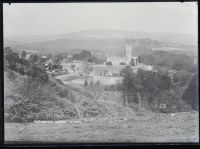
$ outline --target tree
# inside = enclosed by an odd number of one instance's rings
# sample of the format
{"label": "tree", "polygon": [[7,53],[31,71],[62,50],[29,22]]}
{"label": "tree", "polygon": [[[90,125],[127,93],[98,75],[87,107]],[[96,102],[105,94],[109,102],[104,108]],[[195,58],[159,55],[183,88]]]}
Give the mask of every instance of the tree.
{"label": "tree", "polygon": [[137,103],[140,108],[141,104],[145,105],[147,109],[150,109],[150,105],[157,102],[159,107],[160,102],[162,93],[162,92],[170,89],[172,84],[171,83],[171,79],[168,74],[167,72],[158,72],[156,73],[152,71],[147,71],[140,69],[139,69],[137,73],[133,73],[131,66],[127,66],[121,71],[121,75],[123,76],[122,86],[123,100],[124,107],[125,106],[129,105],[130,102],[135,103]]}
{"label": "tree", "polygon": [[52,54],[51,53],[47,55],[47,58],[50,59],[52,58]]}
{"label": "tree", "polygon": [[93,85],[93,81],[91,79],[90,84],[91,87]]}
{"label": "tree", "polygon": [[131,66],[135,66],[136,65],[134,60],[132,59],[131,58],[130,64]]}
{"label": "tree", "polygon": [[16,63],[19,62],[19,57],[17,53],[13,52],[9,52],[6,56],[6,60],[7,60],[9,65],[11,69],[15,69],[16,67]]}
{"label": "tree", "polygon": [[146,105],[146,107],[148,110],[153,101],[153,97],[158,93],[158,87],[156,82],[156,78],[155,74],[151,71],[147,71],[140,69],[139,68],[137,75],[138,87],[139,85],[138,90],[140,95],[139,95],[142,99],[144,104],[145,103]]}
{"label": "tree", "polygon": [[86,79],[84,82],[84,86],[87,87],[88,85],[88,81]]}
{"label": "tree", "polygon": [[94,56],[92,56],[87,59],[88,62],[92,62],[99,63],[99,60]]}
{"label": "tree", "polygon": [[149,65],[155,65],[156,63],[155,64],[155,59],[153,55],[141,55],[139,56],[138,57],[138,61],[139,63],[143,63]]}
{"label": "tree", "polygon": [[124,106],[128,106],[130,100],[133,99],[133,98],[135,94],[138,90],[137,82],[136,77],[130,66],[126,66],[121,72],[121,73],[123,77],[122,85],[123,99],[123,104]]}
{"label": "tree", "polygon": [[184,64],[182,63],[177,62],[173,64],[175,65],[172,66],[173,69],[178,70],[182,70],[184,66]]}
{"label": "tree", "polygon": [[198,110],[198,92],[199,94],[198,89],[198,75],[196,72],[190,81],[187,88],[185,90],[182,97],[185,103],[189,104],[190,105],[191,105],[194,110]]}
{"label": "tree", "polygon": [[107,65],[112,65],[112,62],[110,61],[105,63]]}
{"label": "tree", "polygon": [[148,56],[148,61],[150,65],[153,65],[155,62],[155,60],[153,56],[151,55]]}
{"label": "tree", "polygon": [[6,55],[12,53],[12,49],[9,47],[5,47],[5,53]]}
{"label": "tree", "polygon": [[141,63],[142,63],[142,61],[141,56],[138,56],[138,62]]}
{"label": "tree", "polygon": [[100,81],[98,79],[97,83],[98,87],[100,85]]}
{"label": "tree", "polygon": [[175,73],[173,79],[174,77],[173,81],[176,83],[181,83],[179,84],[183,86],[187,85],[188,81],[189,79],[190,81],[191,75],[188,71],[184,70],[179,70],[181,71],[178,71]]}
{"label": "tree", "polygon": [[21,58],[24,59],[26,58],[26,53],[27,55],[26,51],[23,50],[21,54]]}
{"label": "tree", "polygon": [[72,64],[70,67],[74,72],[75,70],[75,65]]}
{"label": "tree", "polygon": [[22,67],[19,68],[19,73],[23,75],[24,75],[24,68]]}
{"label": "tree", "polygon": [[84,73],[88,75],[90,74],[91,71],[92,73],[93,67],[91,65],[85,64],[84,63],[83,69]]}
{"label": "tree", "polygon": [[34,54],[33,54],[31,55],[30,56],[29,61],[33,63],[36,63],[37,62],[39,58],[38,55]]}
{"label": "tree", "polygon": [[87,59],[92,56],[91,52],[86,50],[83,50],[80,54],[80,59],[83,60]]}
{"label": "tree", "polygon": [[64,57],[63,53],[59,53],[61,54],[56,55],[53,60],[54,63],[56,64],[60,64],[64,58]]}
{"label": "tree", "polygon": [[126,65],[126,63],[122,62],[120,62],[120,65]]}
{"label": "tree", "polygon": [[74,54],[72,58],[72,59],[77,60],[86,60],[91,57],[92,57],[92,55],[90,51],[84,50],[82,51],[78,54]]}
{"label": "tree", "polygon": [[155,96],[156,94],[157,104],[158,106],[157,107],[159,108],[160,103],[162,100],[161,96],[163,92],[172,88],[172,82],[168,72],[166,71],[157,71],[159,72],[155,73],[154,81],[157,87],[156,93]]}

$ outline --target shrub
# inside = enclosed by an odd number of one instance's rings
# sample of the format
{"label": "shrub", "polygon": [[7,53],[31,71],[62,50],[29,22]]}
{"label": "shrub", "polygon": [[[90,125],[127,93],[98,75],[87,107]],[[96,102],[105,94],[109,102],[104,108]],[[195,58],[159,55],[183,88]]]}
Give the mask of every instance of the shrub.
{"label": "shrub", "polygon": [[34,64],[31,68],[31,69],[28,70],[28,74],[27,75],[31,78],[36,79],[43,82],[47,82],[49,79],[48,75],[45,71],[45,70],[35,65]]}
{"label": "shrub", "polygon": [[60,91],[58,93],[59,96],[62,97],[67,97],[68,95],[68,90],[66,89],[60,89]]}
{"label": "shrub", "polygon": [[189,81],[191,77],[191,74],[185,70],[180,70],[182,71],[177,71],[174,75],[174,82],[179,83],[182,85],[186,85],[188,83],[188,79]]}
{"label": "shrub", "polygon": [[18,87],[17,92],[21,95],[22,99],[17,102],[17,104],[12,105],[9,110],[10,116],[9,116],[11,120],[21,122],[26,122],[31,121],[35,119],[35,114],[40,111],[40,108],[42,104],[44,101],[48,101],[50,102],[55,99],[50,93],[52,92],[50,88],[48,87],[47,83],[45,83],[33,78],[27,78],[22,84],[22,85]]}
{"label": "shrub", "polygon": [[88,81],[86,79],[84,82],[84,86],[87,87],[88,85]]}
{"label": "shrub", "polygon": [[120,65],[126,65],[126,63],[122,62],[120,62]]}
{"label": "shrub", "polygon": [[14,72],[12,71],[8,71],[8,78],[12,79],[10,80],[15,80],[16,78],[16,76]]}
{"label": "shrub", "polygon": [[25,68],[21,67],[19,68],[19,72],[22,76],[23,75],[25,74],[24,69]]}
{"label": "shrub", "polygon": [[105,63],[107,65],[112,65],[112,62],[110,61]]}
{"label": "shrub", "polygon": [[39,111],[38,105],[33,103],[27,102],[22,102],[24,101],[20,102],[10,107],[9,112],[9,118],[11,121],[18,122],[30,122],[34,121],[36,113]]}

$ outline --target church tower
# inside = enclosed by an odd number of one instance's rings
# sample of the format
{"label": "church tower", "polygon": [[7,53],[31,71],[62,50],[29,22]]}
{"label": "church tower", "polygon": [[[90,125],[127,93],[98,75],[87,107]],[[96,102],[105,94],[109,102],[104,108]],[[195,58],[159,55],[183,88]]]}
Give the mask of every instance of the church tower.
{"label": "church tower", "polygon": [[126,49],[126,62],[129,63],[130,63],[132,56],[132,44],[127,44],[125,45]]}

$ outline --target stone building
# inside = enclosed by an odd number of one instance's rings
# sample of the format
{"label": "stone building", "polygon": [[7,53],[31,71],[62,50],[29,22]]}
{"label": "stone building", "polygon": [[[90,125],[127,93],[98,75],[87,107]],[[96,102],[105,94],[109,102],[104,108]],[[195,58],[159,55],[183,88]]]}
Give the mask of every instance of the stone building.
{"label": "stone building", "polygon": [[114,65],[120,65],[124,64],[133,66],[137,66],[138,64],[138,57],[136,56],[132,56],[132,44],[127,44],[125,45],[126,51],[125,50],[126,54],[125,57],[116,57],[118,56],[113,57],[107,56],[107,60],[105,61],[110,62],[111,62],[113,66]]}

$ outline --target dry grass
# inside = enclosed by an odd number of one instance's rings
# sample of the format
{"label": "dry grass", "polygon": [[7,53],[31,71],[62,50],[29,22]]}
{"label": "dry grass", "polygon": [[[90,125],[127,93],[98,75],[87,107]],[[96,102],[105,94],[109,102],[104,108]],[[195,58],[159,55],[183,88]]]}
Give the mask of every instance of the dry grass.
{"label": "dry grass", "polygon": [[126,118],[103,118],[95,119],[89,122],[84,122],[76,124],[72,123],[60,124],[38,124],[30,123],[28,124],[6,123],[5,128],[5,141],[25,141],[58,142],[198,142],[198,116],[197,112],[193,113],[189,113],[178,113],[174,116],[167,114],[155,114],[142,116],[134,116]]}

